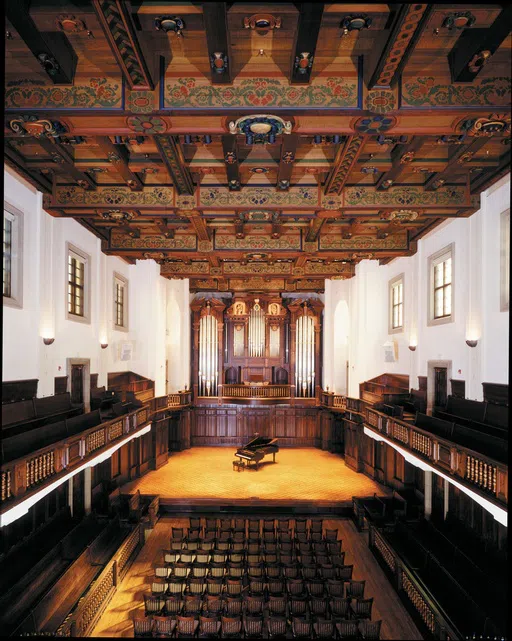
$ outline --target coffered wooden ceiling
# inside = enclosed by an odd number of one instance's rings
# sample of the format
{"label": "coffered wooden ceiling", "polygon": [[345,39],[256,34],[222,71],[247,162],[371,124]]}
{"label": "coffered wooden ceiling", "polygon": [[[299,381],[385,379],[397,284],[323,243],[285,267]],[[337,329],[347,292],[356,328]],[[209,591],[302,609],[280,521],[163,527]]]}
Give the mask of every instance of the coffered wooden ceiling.
{"label": "coffered wooden ceiling", "polygon": [[[470,216],[478,207],[480,193],[510,169],[510,108],[511,6],[495,4],[447,4],[222,3],[97,0],[54,1],[18,0],[6,4],[5,161],[44,193],[44,208],[55,217],[73,217],[101,238],[104,251],[129,261],[154,258],[167,278],[190,278],[191,290],[322,291],[325,278],[349,278],[362,258],[384,262],[415,252],[419,238],[447,218]],[[254,121],[242,121],[234,134],[229,124],[251,115]]]}

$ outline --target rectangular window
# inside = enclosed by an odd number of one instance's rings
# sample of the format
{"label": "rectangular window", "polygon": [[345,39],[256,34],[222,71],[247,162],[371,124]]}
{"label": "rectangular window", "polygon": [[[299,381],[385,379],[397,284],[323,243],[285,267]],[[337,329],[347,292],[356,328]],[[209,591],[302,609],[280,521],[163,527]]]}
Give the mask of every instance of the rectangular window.
{"label": "rectangular window", "polygon": [[453,261],[454,247],[453,244],[429,258],[429,325],[453,321]]}
{"label": "rectangular window", "polygon": [[75,256],[69,253],[68,260],[68,313],[84,317],[84,296],[85,274],[85,263]]}
{"label": "rectangular window", "polygon": [[22,307],[22,257],[23,217],[22,212],[4,202],[3,231],[3,304],[15,307]]}
{"label": "rectangular window", "polygon": [[90,319],[90,257],[81,251],[67,243],[67,249],[66,253],[67,259],[66,292],[67,298],[66,303],[67,319],[72,320],[89,323]]}
{"label": "rectangular window", "polygon": [[389,333],[397,333],[403,331],[404,323],[404,275],[402,274],[389,281]]}
{"label": "rectangular window", "polygon": [[509,209],[501,213],[500,246],[500,311],[509,311],[510,281],[510,276],[509,272],[510,266],[510,209]]}
{"label": "rectangular window", "polygon": [[118,330],[128,330],[128,281],[122,276],[120,274],[114,273],[114,286],[113,297],[114,307],[113,311],[114,321],[114,328]]}

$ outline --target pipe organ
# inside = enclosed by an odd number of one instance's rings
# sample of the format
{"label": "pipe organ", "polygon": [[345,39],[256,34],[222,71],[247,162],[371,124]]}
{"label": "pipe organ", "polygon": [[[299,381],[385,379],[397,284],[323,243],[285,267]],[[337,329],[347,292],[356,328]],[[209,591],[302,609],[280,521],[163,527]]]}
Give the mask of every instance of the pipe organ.
{"label": "pipe organ", "polygon": [[287,299],[277,294],[261,295],[257,297],[236,294],[233,298],[196,298],[190,303],[193,314],[193,377],[192,388],[196,399],[204,399],[205,404],[210,397],[237,399],[266,399],[270,402],[289,402],[296,397],[306,403],[314,401],[320,391],[318,385],[321,378],[320,330],[323,305],[318,298],[302,299]]}

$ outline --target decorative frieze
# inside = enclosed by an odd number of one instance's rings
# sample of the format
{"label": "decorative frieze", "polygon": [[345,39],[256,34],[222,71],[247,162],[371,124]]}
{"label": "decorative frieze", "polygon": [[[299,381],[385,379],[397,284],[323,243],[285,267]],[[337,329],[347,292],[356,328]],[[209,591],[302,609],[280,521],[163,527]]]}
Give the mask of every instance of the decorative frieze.
{"label": "decorative frieze", "polygon": [[194,235],[180,235],[173,238],[167,238],[162,235],[141,236],[138,238],[134,238],[127,235],[113,232],[109,244],[109,249],[155,249],[178,250],[184,250],[195,251],[197,248],[197,237]]}
{"label": "decorative frieze", "polygon": [[55,194],[54,205],[63,205],[131,206],[147,205],[162,206],[173,206],[173,201],[174,191],[172,187],[145,187],[140,191],[133,192],[128,186],[118,186],[114,187],[100,186],[94,191],[84,190],[80,188],[72,186],[58,186],[55,190]]}

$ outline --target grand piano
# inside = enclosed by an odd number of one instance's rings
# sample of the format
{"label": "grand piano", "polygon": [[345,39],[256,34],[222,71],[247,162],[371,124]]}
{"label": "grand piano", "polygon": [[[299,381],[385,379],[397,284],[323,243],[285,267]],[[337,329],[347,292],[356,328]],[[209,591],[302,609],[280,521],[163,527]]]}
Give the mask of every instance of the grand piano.
{"label": "grand piano", "polygon": [[279,451],[278,440],[277,438],[271,438],[261,437],[256,433],[254,437],[251,441],[235,452],[235,456],[239,458],[241,467],[243,465],[248,467],[255,466],[257,471],[260,460],[261,461],[267,454],[273,454],[273,461],[275,464],[275,454]]}

